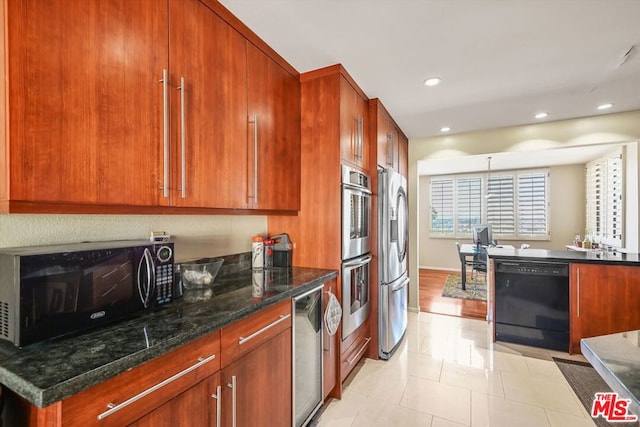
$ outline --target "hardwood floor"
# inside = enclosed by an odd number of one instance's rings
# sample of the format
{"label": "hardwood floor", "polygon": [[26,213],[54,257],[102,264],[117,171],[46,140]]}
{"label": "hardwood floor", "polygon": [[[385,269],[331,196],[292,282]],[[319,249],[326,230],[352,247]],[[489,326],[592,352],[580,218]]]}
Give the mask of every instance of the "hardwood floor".
{"label": "hardwood floor", "polygon": [[487,305],[486,301],[471,300],[445,297],[441,296],[447,276],[450,272],[441,270],[419,269],[419,303],[421,311],[463,317],[482,319],[486,319],[487,309]]}

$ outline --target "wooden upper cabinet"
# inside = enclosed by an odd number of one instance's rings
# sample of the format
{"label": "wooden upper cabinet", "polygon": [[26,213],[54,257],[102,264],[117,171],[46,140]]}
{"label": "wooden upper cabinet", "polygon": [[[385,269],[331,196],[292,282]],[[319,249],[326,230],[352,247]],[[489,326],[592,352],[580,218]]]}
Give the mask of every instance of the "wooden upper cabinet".
{"label": "wooden upper cabinet", "polygon": [[166,48],[168,17],[166,3],[117,0],[106,2],[75,0],[25,1],[5,2],[5,22],[6,61],[4,65],[8,89],[3,107],[8,109],[8,130],[0,139],[0,148],[5,145],[0,170],[5,169],[8,182],[0,191],[0,200],[4,201],[3,211],[10,210],[8,201],[67,202],[95,204],[155,205],[164,203],[159,197],[163,174],[163,113],[162,70],[169,66]]}
{"label": "wooden upper cabinet", "polygon": [[398,133],[398,171],[403,177],[408,178],[408,139],[400,130]]}
{"label": "wooden upper cabinet", "polygon": [[408,171],[408,140],[401,130],[382,104],[377,98],[371,101],[370,114],[373,120],[377,121],[372,126],[372,135],[377,138],[377,165],[386,169],[394,169],[406,178]]}
{"label": "wooden upper cabinet", "polygon": [[344,162],[349,163],[362,169],[367,171],[369,167],[368,108],[368,99],[362,97],[360,94],[344,76],[340,77],[340,139],[341,157]]}
{"label": "wooden upper cabinet", "polygon": [[247,208],[247,154],[246,133],[247,85],[246,81],[247,59],[247,42],[244,37],[198,0],[171,0],[170,5],[171,20],[169,44],[169,55],[171,59],[170,82],[171,149],[170,156],[172,161],[171,190],[172,204],[179,206],[219,208]]}
{"label": "wooden upper cabinet", "polygon": [[624,266],[593,264],[571,264],[570,273],[570,353],[580,352],[580,339],[585,338],[640,329],[640,297],[638,293],[640,286],[640,268],[632,266]]}
{"label": "wooden upper cabinet", "polygon": [[[0,185],[0,211],[17,212],[79,211],[136,213],[141,212],[177,212],[167,207],[237,209],[298,210],[300,200],[300,84],[297,72],[215,0],[129,1],[65,0],[16,0],[3,4],[4,20],[0,53],[0,72],[6,75],[7,84],[0,89],[0,125],[7,130],[0,137],[0,149],[8,155],[0,157],[0,175],[8,177]],[[258,114],[258,169],[254,169],[253,114]]]}
{"label": "wooden upper cabinet", "polygon": [[300,210],[301,154],[301,142],[300,125],[301,121],[300,82],[298,77],[292,75],[269,57],[252,43],[248,43],[247,57],[248,61],[248,168],[248,200],[250,208],[274,210]]}

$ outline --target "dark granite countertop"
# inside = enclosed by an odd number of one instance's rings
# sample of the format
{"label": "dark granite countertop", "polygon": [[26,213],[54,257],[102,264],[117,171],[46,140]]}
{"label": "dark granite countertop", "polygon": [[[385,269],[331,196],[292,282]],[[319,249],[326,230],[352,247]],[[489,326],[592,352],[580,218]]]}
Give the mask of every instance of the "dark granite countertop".
{"label": "dark granite countertop", "polygon": [[214,283],[213,296],[207,301],[192,302],[202,291],[187,291],[182,299],[131,319],[73,337],[68,337],[30,345],[19,349],[6,342],[0,343],[0,383],[39,407],[44,407],[68,397],[94,385],[252,314],[264,308],[305,292],[337,276],[337,271],[297,267],[287,268],[274,268],[263,278],[265,285],[263,289],[252,288],[252,270],[241,270],[217,277]]}
{"label": "dark granite countertop", "polygon": [[640,266],[640,255],[636,253],[611,252],[599,251],[583,252],[567,250],[558,250],[536,249],[531,248],[525,249],[513,249],[494,247],[488,247],[487,252],[489,258],[530,261],[547,261],[577,263],[589,263]]}
{"label": "dark granite countertop", "polygon": [[609,386],[623,398],[631,399],[630,411],[640,416],[640,331],[636,330],[627,332],[582,339],[581,348],[583,354]]}

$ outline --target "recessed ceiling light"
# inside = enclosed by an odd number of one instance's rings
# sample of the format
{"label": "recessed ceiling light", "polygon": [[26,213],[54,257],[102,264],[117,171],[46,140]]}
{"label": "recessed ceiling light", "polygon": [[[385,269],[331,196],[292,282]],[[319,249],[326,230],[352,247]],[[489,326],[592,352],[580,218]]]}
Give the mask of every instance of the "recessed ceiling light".
{"label": "recessed ceiling light", "polygon": [[541,119],[545,118],[550,114],[546,112],[540,112],[534,115],[536,119]]}
{"label": "recessed ceiling light", "polygon": [[614,105],[611,103],[604,103],[606,104],[602,104],[597,107],[598,110],[605,110],[610,108]]}
{"label": "recessed ceiling light", "polygon": [[427,86],[431,87],[436,86],[441,83],[442,79],[438,77],[431,77],[424,80],[424,85]]}
{"label": "recessed ceiling light", "polygon": [[444,133],[451,131],[449,130],[451,130],[450,127],[443,127],[439,130]]}

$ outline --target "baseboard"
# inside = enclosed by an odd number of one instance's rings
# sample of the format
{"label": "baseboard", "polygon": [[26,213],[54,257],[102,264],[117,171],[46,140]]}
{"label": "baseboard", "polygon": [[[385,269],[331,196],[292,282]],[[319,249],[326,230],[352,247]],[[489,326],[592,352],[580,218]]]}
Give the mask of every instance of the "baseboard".
{"label": "baseboard", "polygon": [[452,272],[460,272],[461,270],[461,268],[447,268],[432,266],[419,266],[419,269],[423,269],[434,270]]}

